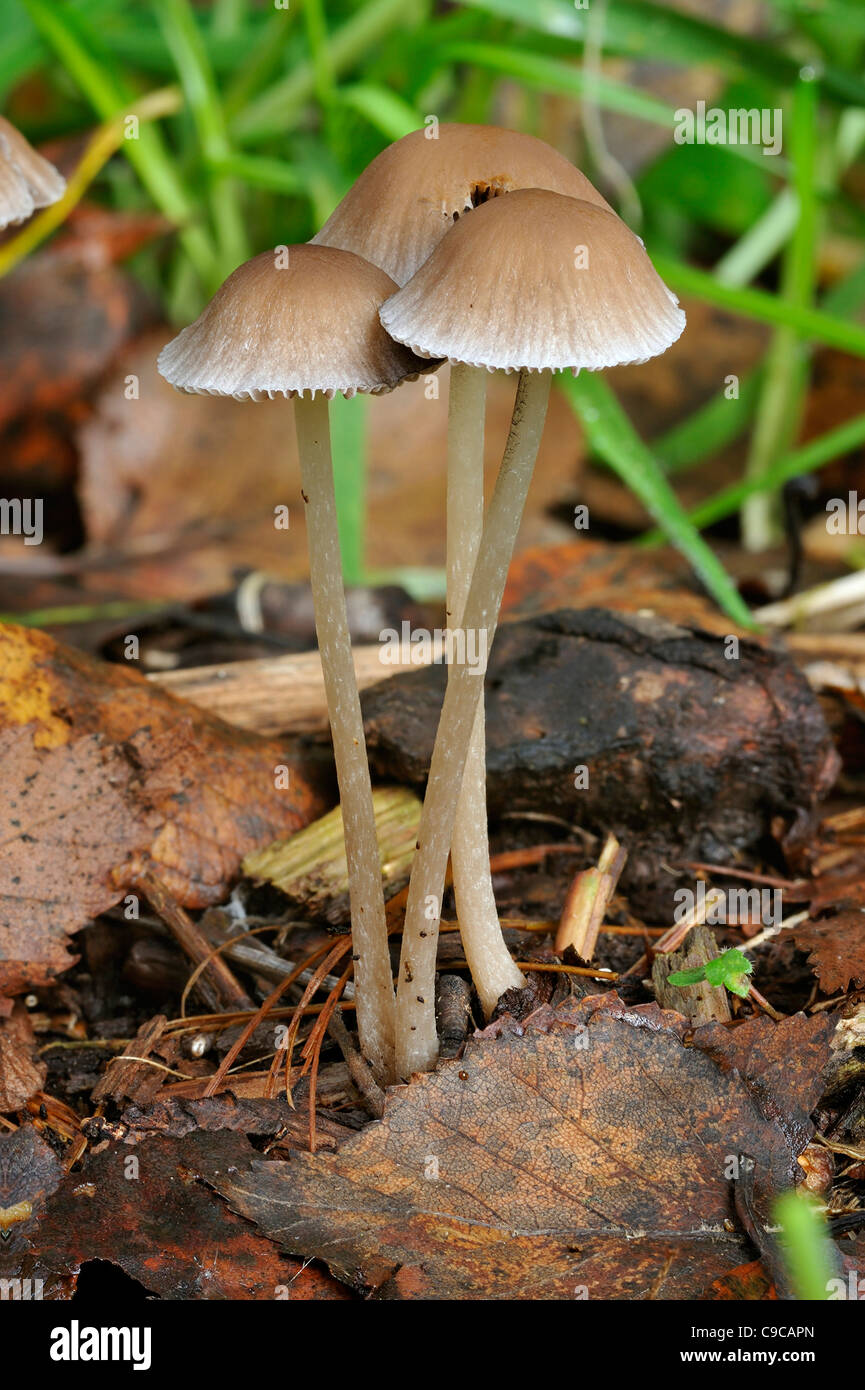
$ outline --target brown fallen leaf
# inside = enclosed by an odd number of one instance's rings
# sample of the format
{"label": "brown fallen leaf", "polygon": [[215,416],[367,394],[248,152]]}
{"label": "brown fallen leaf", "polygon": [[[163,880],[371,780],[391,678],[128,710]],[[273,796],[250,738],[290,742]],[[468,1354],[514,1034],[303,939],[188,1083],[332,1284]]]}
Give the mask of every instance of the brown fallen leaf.
{"label": "brown fallen leaf", "polygon": [[[143,536],[166,536],[219,520],[231,525],[232,533],[207,547],[197,542],[194,554],[181,553],[171,560],[172,597],[200,595],[231,586],[233,569],[247,565],[290,580],[307,578],[307,556],[299,471],[291,408],[283,401],[252,403],[175,393],[156,372],[156,357],[172,332],[166,326],[128,346],[99,390],[92,415],[79,430],[81,469],[79,492],[86,533],[93,547],[120,548]],[[447,422],[446,372],[436,380],[438,394],[431,399],[423,378],[370,403],[368,420],[369,488],[366,551],[375,567],[443,564],[445,543],[445,453]],[[547,509],[567,492],[569,477],[578,471],[581,432],[563,396],[554,394],[521,536],[523,544],[561,538],[569,532]],[[485,456],[486,481],[492,490],[509,426],[514,396],[513,378],[490,377]],[[111,575],[113,597],[119,592],[166,592],[166,576],[138,564],[127,577]],[[289,506],[289,529],[274,527],[274,506]],[[139,381],[138,399],[127,400],[126,383],[130,375]]]}
{"label": "brown fallen leaf", "polygon": [[853,983],[857,988],[865,985],[865,912],[854,908],[839,912],[830,917],[806,923],[791,929],[790,934],[798,948],[810,952],[809,959],[823,991],[828,995],[847,990]]}
{"label": "brown fallen leaf", "polygon": [[43,1086],[48,1068],[36,1060],[35,1039],[29,1015],[23,1006],[17,1005],[8,1018],[0,1019],[0,1113],[17,1111]]}
{"label": "brown fallen leaf", "polygon": [[810,1116],[822,1095],[824,1071],[829,1061],[836,1020],[825,1014],[808,1016],[799,1012],[776,1023],[764,1015],[757,1015],[730,1029],[715,1023],[706,1024],[694,1031],[693,1044],[712,1058],[726,1071],[736,1071],[761,1109],[784,1129],[797,1156],[804,1150],[813,1132]]}
{"label": "brown fallen leaf", "polygon": [[253,1150],[243,1134],[200,1132],[179,1141],[153,1138],[134,1152],[121,1144],[107,1145],[101,1152],[88,1154],[81,1168],[70,1174],[46,1204],[42,1218],[21,1228],[29,1247],[19,1251],[16,1275],[42,1279],[44,1300],[65,1301],[73,1296],[82,1266],[92,1260],[110,1261],[159,1297],[189,1300],[342,1299],[351,1296],[325,1273],[280,1255],[275,1245],[228,1212],[198,1178],[210,1183],[246,1161]]}
{"label": "brown fallen leaf", "polygon": [[[92,1138],[100,1138],[105,1133],[132,1147],[156,1135],[178,1139],[199,1131],[217,1132],[227,1130],[241,1132],[249,1136],[280,1136],[280,1143],[292,1148],[307,1148],[309,1144],[309,1121],[303,1107],[292,1106],[284,1095],[276,1098],[249,1098],[226,1091],[215,1095],[189,1099],[181,1095],[163,1094],[147,1105],[131,1104],[124,1109],[119,1121],[107,1121],[98,1117],[84,1123],[85,1132]],[[316,1137],[318,1148],[337,1148],[337,1139],[345,1139],[350,1131],[325,1115],[318,1115]]]}
{"label": "brown fallen leaf", "polygon": [[121,346],[152,317],[152,306],[132,276],[97,257],[95,265],[80,242],[60,250],[50,248],[32,256],[0,281],[0,425],[27,412],[56,410],[81,397],[109,367]]}
{"label": "brown fallen leaf", "polygon": [[503,617],[518,618],[569,608],[599,607],[624,612],[647,610],[674,624],[693,624],[721,636],[742,631],[702,593],[686,561],[669,547],[649,553],[583,536],[560,544],[531,547],[516,557],[510,569],[502,607]]}
{"label": "brown fallen leaf", "polygon": [[714,1301],[757,1301],[775,1299],[777,1296],[760,1260],[754,1260],[730,1271],[720,1279],[713,1282],[710,1298]]}
{"label": "brown fallen leaf", "polygon": [[772,1195],[796,1180],[796,1152],[781,1124],[762,1113],[742,1079],[683,1042],[685,1019],[651,1005],[630,1010],[614,995],[540,1008],[523,1027],[502,1020],[468,1043],[463,1057],[390,1092],[384,1116],[332,1155],[300,1154],[285,1164],[253,1160],[243,1171],[218,1178],[216,1185],[232,1206],[293,1253],[321,1257],[340,1278],[385,1298],[693,1298],[710,1295],[713,1283],[754,1256],[749,1242],[734,1221],[732,1162],[743,1153],[754,1159],[755,1201],[766,1217]]}
{"label": "brown fallen leaf", "polygon": [[150,862],[173,896],[186,907],[202,907],[221,901],[246,852],[300,827],[325,808],[322,791],[312,770],[289,756],[287,747],[229,727],[147,682],[134,671],[98,662],[35,631],[0,625],[0,991],[10,992],[48,980],[71,964],[65,937],[133,890],[142,867]]}
{"label": "brown fallen leaf", "polygon": [[5,1272],[4,1254],[20,1249],[20,1233],[37,1214],[46,1200],[57,1188],[63,1175],[63,1168],[58,1158],[33,1125],[25,1124],[10,1132],[0,1129],[0,1241],[0,1273]]}

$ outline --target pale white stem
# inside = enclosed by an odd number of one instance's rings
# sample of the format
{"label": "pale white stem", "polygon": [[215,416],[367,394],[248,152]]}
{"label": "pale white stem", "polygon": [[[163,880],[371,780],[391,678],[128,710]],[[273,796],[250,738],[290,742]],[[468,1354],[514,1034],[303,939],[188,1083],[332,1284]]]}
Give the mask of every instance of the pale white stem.
{"label": "pale white stem", "polygon": [[[435,966],[443,889],[462,776],[483,685],[483,671],[466,663],[452,667],[432,756],[409,891],[397,991],[397,1073],[402,1077],[433,1067],[438,1053],[434,1000]],[[511,429],[494,495],[490,504],[463,617],[463,628],[476,636],[478,650],[488,653],[494,633],[508,570],[543,429],[552,373],[522,373],[519,379]]]}
{"label": "pale white stem", "polygon": [[322,394],[295,401],[295,417],[306,518],[312,595],[344,825],[353,943],[356,1010],[360,1046],[378,1081],[387,1084],[394,1079],[394,1024],[395,1004],[388,946],[381,870],[370,777],[345,604],[332,467],[328,400]]}
{"label": "pale white stem", "polygon": [[[462,780],[451,846],[454,892],[462,943],[485,1016],[489,1017],[502,994],[509,988],[524,988],[525,980],[509,954],[501,932],[490,873],[486,796],[485,730],[484,699],[479,701]],[[449,395],[447,509],[447,608],[449,629],[460,628],[483,526],[484,462],[484,434],[487,370],[455,363],[451,367]]]}

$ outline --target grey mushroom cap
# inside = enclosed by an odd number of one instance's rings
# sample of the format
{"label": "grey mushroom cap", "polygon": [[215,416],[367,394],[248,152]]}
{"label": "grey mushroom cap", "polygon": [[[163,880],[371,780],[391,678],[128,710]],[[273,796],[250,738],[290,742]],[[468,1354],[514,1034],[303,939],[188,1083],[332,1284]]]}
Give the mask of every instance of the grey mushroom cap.
{"label": "grey mushroom cap", "polygon": [[354,254],[331,248],[303,244],[267,251],[240,266],[220,288],[200,316],[161,351],[157,369],[170,384],[183,391],[253,400],[281,396],[379,394],[434,368],[387,335],[379,320],[379,307],[397,287],[387,274]]}
{"label": "grey mushroom cap", "polygon": [[5,118],[0,115],[0,229],[26,221],[38,210],[56,202],[62,197],[66,187],[66,181],[50,162],[37,153],[22,134]]}
{"label": "grey mushroom cap", "polygon": [[495,126],[443,123],[434,129],[414,131],[384,149],[360,175],[312,242],[352,251],[384,269],[401,286],[407,282],[458,219],[482,203],[519,189],[543,188],[610,208],[585,175],[549,144],[535,137]]}
{"label": "grey mushroom cap", "polygon": [[503,371],[591,370],[644,361],[665,351],[682,333],[686,320],[676,298],[656,273],[642,243],[616,215],[597,206],[550,191],[534,189],[514,192],[481,206],[459,220],[409,282],[383,305],[380,318],[388,333],[418,354]]}

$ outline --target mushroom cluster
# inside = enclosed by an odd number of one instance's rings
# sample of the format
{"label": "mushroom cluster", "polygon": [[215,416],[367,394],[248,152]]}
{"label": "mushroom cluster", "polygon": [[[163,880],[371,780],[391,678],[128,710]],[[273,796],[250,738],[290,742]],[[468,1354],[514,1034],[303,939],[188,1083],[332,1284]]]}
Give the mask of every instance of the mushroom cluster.
{"label": "mushroom cluster", "polygon": [[[486,810],[482,664],[451,664],[430,770],[409,890],[396,995],[393,990],[370,779],[345,610],[330,454],[327,401],[336,393],[383,392],[448,360],[451,368],[447,458],[447,622],[474,640],[449,647],[489,655],[510,562],[543,430],[553,371],[601,368],[643,361],[666,350],[684,330],[684,314],[657,275],[641,243],[579,170],[539,139],[492,127],[446,124],[414,133],[388,147],[367,168],[311,243],[261,255],[235,271],[198,320],[162,351],[158,368],[179,389],[254,399],[293,395],[309,541],[311,582],[342,807],[349,873],[359,1041],[380,1082],[404,1079],[436,1062],[435,970],[438,932],[449,855],[463,948],[486,1016],[505,990],[525,983],[502,938],[490,877]],[[484,515],[483,476],[484,411],[487,373],[519,373],[512,422],[495,490]]]}

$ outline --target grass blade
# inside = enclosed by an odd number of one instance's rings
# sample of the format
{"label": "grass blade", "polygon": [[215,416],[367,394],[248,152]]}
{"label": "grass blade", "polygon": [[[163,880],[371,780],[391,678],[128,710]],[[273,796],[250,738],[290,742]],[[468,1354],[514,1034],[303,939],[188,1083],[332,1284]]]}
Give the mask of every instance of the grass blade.
{"label": "grass blade", "polygon": [[642,502],[669,540],[688,560],[714,599],[732,620],[744,627],[754,627],[753,620],[732,579],[689,519],[652,453],[636,433],[614,394],[600,373],[583,372],[577,379],[563,373],[557,381],[586,432],[590,445],[609,465]]}
{"label": "grass blade", "polygon": [[445,44],[436,55],[444,63],[459,62],[489,68],[541,90],[581,98],[590,85],[593,98],[598,105],[673,130],[674,112],[667,104],[626,84],[600,74],[596,77],[588,75],[582,67],[524,49],[469,41]]}
{"label": "grass blade", "polygon": [[[778,85],[792,87],[799,77],[800,61],[784,53],[777,43],[762,42],[660,4],[637,0],[616,0],[607,12],[604,36],[604,52],[691,66],[704,61],[722,69],[730,77],[739,78],[744,70]],[[589,8],[578,7],[570,0],[486,0],[463,0],[467,6],[558,38],[581,44],[587,39]],[[820,74],[826,95],[835,101],[865,106],[865,85],[859,77],[829,66]]]}
{"label": "grass blade", "polygon": [[725,389],[718,393],[683,421],[653,441],[650,446],[652,453],[661,463],[668,476],[685,471],[708,455],[719,451],[739,438],[747,428],[757,406],[763,373],[759,368],[750,375],[740,380],[737,397],[728,397]]}
{"label": "grass blade", "polygon": [[391,142],[423,126],[423,117],[408,103],[396,94],[382,87],[371,84],[355,84],[339,88],[340,101],[360,114]]}
{"label": "grass blade", "polygon": [[[102,120],[107,121],[134,108],[134,100],[108,63],[100,59],[98,41],[78,14],[59,0],[22,0],[36,27]],[[205,230],[194,222],[195,206],[180,177],[158,130],[152,125],[142,124],[137,139],[124,139],[123,150],[156,205],[166,217],[180,225],[180,240],[204,284],[210,284],[218,272],[214,248]]]}
{"label": "grass blade", "polygon": [[[782,301],[800,310],[812,306],[816,273],[817,205],[815,191],[818,104],[819,92],[815,80],[801,80],[795,89],[793,105],[793,148],[797,213],[792,234],[783,256],[781,283]],[[748,478],[759,478],[767,472],[773,460],[790,448],[796,436],[808,379],[810,353],[791,324],[777,329],[765,361],[765,374],[745,471]],[[777,528],[775,517],[776,503],[768,489],[762,489],[747,499],[741,518],[742,541],[748,551],[767,549],[774,539]]]}
{"label": "grass blade", "polygon": [[188,0],[154,0],[156,13],[168,47],[173,57],[197,130],[208,171],[210,186],[210,202],[219,250],[219,281],[251,256],[236,185],[212,166],[230,156],[231,150],[215,81],[204,42]]}
{"label": "grass blade", "polygon": [[[370,0],[329,37],[329,55],[332,73],[337,77],[384,37],[396,24],[411,23],[420,13],[419,0]],[[313,64],[308,61],[298,65],[291,73],[264,92],[237,115],[232,127],[237,139],[244,142],[272,136],[295,118],[299,107],[313,95],[315,88],[315,75]]]}
{"label": "grass blade", "polygon": [[337,504],[339,537],[345,584],[351,586],[363,583],[365,578],[364,550],[366,500],[366,474],[368,397],[359,394],[350,399],[335,396],[330,409],[334,480]]}
{"label": "grass blade", "polygon": [[723,285],[710,273],[663,255],[653,255],[652,259],[658,273],[673,288],[762,323],[789,326],[799,334],[858,356],[865,356],[865,329],[821,310],[795,305],[762,290]]}
{"label": "grass blade", "polygon": [[[688,514],[690,523],[701,529],[713,525],[735,513],[747,498],[765,490],[776,490],[792,479],[813,471],[865,445],[865,414],[857,416],[776,460],[762,477],[741,480],[721,490],[699,505]],[[639,545],[651,546],[663,543],[664,535],[660,530],[654,530],[639,538]]]}

